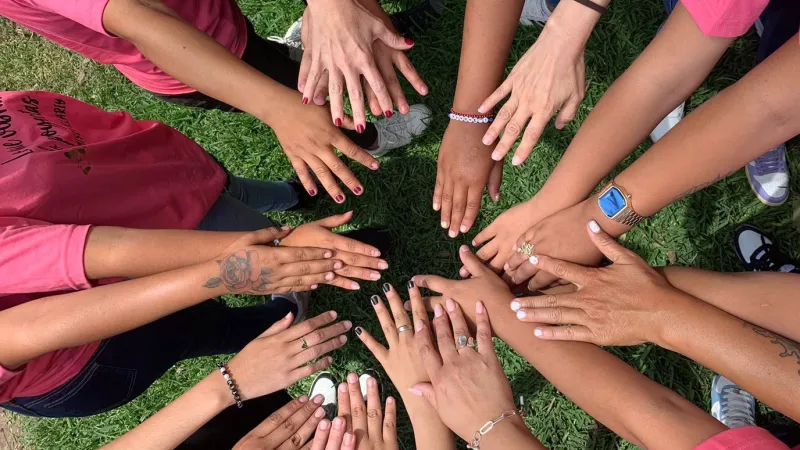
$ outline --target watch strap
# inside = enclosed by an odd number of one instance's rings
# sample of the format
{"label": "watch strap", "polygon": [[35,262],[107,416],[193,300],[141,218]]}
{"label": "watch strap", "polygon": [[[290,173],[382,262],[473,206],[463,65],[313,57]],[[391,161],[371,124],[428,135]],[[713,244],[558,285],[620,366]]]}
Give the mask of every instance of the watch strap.
{"label": "watch strap", "polygon": [[627,226],[634,227],[646,218],[636,213],[629,205],[621,213],[612,219]]}

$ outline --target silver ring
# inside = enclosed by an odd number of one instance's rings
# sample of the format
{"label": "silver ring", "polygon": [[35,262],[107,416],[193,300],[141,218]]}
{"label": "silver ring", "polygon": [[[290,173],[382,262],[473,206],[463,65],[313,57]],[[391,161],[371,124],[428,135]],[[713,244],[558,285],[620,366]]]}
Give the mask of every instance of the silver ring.
{"label": "silver ring", "polygon": [[308,349],[309,347],[307,343],[307,342],[304,337],[301,337],[302,346],[302,349]]}
{"label": "silver ring", "polygon": [[475,340],[471,337],[461,335],[456,338],[456,349],[459,350],[463,348],[469,347],[476,351],[477,349]]}
{"label": "silver ring", "polygon": [[411,330],[413,328],[409,325],[404,325],[397,328],[397,330],[398,334],[403,332]]}

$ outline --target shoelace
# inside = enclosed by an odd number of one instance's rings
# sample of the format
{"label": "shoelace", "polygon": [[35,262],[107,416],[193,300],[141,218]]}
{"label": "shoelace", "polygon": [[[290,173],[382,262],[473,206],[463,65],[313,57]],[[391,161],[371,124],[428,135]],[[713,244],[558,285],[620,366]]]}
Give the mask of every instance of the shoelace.
{"label": "shoelace", "polygon": [[754,161],[755,171],[757,175],[763,175],[786,171],[786,162],[783,151],[779,148],[774,148]]}
{"label": "shoelace", "polygon": [[722,394],[720,404],[722,413],[721,416],[725,417],[724,424],[731,428],[755,425],[755,420],[753,404],[755,400],[749,393],[733,386],[729,386],[722,389]]}
{"label": "shoelace", "polygon": [[755,250],[751,256],[751,263],[754,271],[774,271],[786,265],[793,265],[789,259],[772,243],[767,243],[765,242]]}

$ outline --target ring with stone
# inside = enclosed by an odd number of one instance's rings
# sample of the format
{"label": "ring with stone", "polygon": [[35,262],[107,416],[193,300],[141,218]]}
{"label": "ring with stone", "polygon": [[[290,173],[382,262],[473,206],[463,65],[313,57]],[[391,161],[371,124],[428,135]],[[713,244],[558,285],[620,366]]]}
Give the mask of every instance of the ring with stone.
{"label": "ring with stone", "polygon": [[526,255],[526,256],[530,258],[533,254],[534,246],[534,244],[528,242],[524,242],[517,250],[517,253],[521,253]]}
{"label": "ring with stone", "polygon": [[397,328],[397,332],[400,333],[411,330],[413,328],[409,325],[404,325]]}
{"label": "ring with stone", "polygon": [[459,350],[467,346],[469,342],[469,338],[468,337],[463,335],[460,335],[456,337],[456,349]]}

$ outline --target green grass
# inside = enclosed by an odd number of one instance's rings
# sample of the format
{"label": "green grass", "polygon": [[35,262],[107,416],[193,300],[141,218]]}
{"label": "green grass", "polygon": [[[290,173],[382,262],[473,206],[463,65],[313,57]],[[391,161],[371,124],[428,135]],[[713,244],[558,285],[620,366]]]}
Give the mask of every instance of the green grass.
{"label": "green grass", "polygon": [[[383,279],[401,286],[415,273],[435,273],[456,278],[458,245],[468,243],[475,233],[453,240],[446,238],[430,205],[438,149],[455,87],[464,3],[451,1],[443,19],[426,35],[416,36],[417,44],[410,57],[431,89],[431,94],[424,100],[437,114],[428,133],[402,154],[384,159],[380,173],[356,170],[366,189],[365,195],[339,206],[326,202],[312,215],[278,215],[280,221],[296,224],[332,213],[355,209],[354,226],[385,225],[392,230],[399,246]],[[66,94],[109,110],[127,110],[137,118],[161,120],[196,140],[238,175],[276,180],[286,179],[293,173],[271,130],[249,116],[187,109],[169,105],[134,87],[117,72],[62,49],[4,20],[0,20],[0,90],[48,90]],[[791,217],[800,204],[798,177],[792,183],[793,196],[786,206],[768,209],[755,200],[742,170],[715,185],[669,207],[625,236],[624,243],[654,265],[677,264],[723,271],[740,271],[730,244],[732,232],[740,223],[752,223],[774,233],[795,257],[800,256],[800,238]],[[477,229],[483,228],[505,209],[537,192],[586,116],[614,79],[619,76],[645,47],[664,18],[660,2],[649,0],[617,0],[590,40],[586,54],[587,92],[576,121],[560,132],[549,126],[531,159],[521,168],[506,166],[501,204],[484,203]],[[131,429],[206,375],[213,368],[210,358],[180,362],[137,400],[117,410],[86,419],[44,420],[21,419],[27,446],[33,449],[94,449]],[[500,343],[497,348],[515,392],[525,395],[531,413],[528,421],[538,437],[552,449],[598,449],[631,447],[571,403],[516,354]],[[615,350],[616,354],[650,377],[676,391],[703,408],[707,408],[711,372],[684,358],[651,345]],[[689,102],[694,108],[745,74],[752,67],[757,42],[752,34],[737,41]],[[368,305],[368,296],[379,291],[379,284],[365,282],[359,294],[322,289],[315,307],[318,312],[334,307],[342,316],[379,334],[379,328]],[[302,4],[293,0],[239,0],[242,7],[262,35],[281,34],[301,14]],[[378,365],[357,341],[336,352],[333,372],[338,376]],[[509,69],[535,40],[539,29],[531,27],[518,31],[509,63]],[[414,448],[407,419],[401,420],[401,449]],[[294,395],[303,392],[309,380],[291,388]],[[800,173],[796,152],[791,166],[795,175]],[[241,298],[233,301],[244,305],[253,299]],[[781,419],[777,414],[763,410],[772,419]]]}

